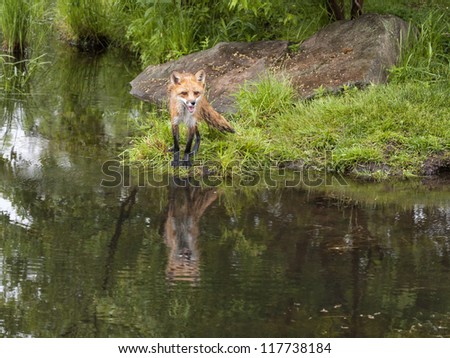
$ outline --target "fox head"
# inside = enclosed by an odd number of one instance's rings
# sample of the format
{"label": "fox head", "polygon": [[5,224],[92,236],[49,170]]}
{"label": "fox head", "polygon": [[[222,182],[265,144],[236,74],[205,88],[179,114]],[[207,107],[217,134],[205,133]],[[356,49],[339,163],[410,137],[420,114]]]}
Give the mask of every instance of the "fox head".
{"label": "fox head", "polygon": [[175,71],[171,74],[170,79],[169,91],[171,98],[173,98],[184,105],[189,113],[193,114],[199,101],[203,96],[205,89],[205,80],[206,76],[205,71],[201,70],[194,74],[188,73],[180,73]]}

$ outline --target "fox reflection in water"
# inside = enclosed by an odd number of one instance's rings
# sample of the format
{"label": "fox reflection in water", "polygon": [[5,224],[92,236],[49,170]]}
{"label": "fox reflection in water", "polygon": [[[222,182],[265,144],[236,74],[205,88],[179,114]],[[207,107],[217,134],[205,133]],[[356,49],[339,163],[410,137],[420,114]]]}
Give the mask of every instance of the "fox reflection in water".
{"label": "fox reflection in water", "polygon": [[187,179],[173,178],[169,190],[169,200],[167,212],[167,219],[164,226],[164,232],[165,242],[169,250],[168,261],[166,271],[166,277],[171,281],[187,281],[195,284],[200,278],[200,272],[199,268],[200,258],[200,254],[198,246],[198,239],[200,231],[199,224],[201,218],[207,208],[216,200],[218,195],[216,189],[212,188],[205,189],[190,183]]}

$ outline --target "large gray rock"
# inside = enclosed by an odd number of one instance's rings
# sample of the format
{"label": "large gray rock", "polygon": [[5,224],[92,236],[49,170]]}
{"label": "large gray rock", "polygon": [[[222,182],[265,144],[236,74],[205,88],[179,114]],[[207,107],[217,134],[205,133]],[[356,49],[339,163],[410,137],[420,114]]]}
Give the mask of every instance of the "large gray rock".
{"label": "large gray rock", "polygon": [[409,35],[409,24],[398,17],[387,15],[366,14],[355,20],[335,22],[323,29],[301,44],[298,52],[289,56],[285,62],[286,71],[291,75],[294,86],[302,97],[311,96],[317,88],[321,86],[328,90],[335,90],[345,85],[353,85],[362,86],[373,83],[377,84],[386,82],[389,68],[396,64],[399,58],[401,47]]}
{"label": "large gray rock", "polygon": [[176,61],[154,66],[149,66],[131,82],[131,94],[143,100],[160,104],[166,100],[166,88],[170,74],[174,70],[178,71],[193,72],[203,69],[207,72],[207,83],[209,90],[209,99],[217,110],[223,112],[233,111],[234,107],[233,93],[246,81],[255,81],[268,70],[287,73],[300,96],[308,97],[314,94],[315,89],[321,87],[327,90],[335,90],[345,85],[365,85],[371,83],[384,83],[387,78],[387,70],[395,64],[399,57],[401,39],[407,39],[409,24],[395,16],[368,14],[354,20],[336,22],[326,27],[301,44],[297,51],[291,51],[287,41],[266,41],[251,43],[220,43],[213,48],[185,56]]}
{"label": "large gray rock", "polygon": [[232,111],[234,102],[231,94],[235,92],[241,84],[248,80],[253,80],[276,64],[280,65],[285,58],[289,44],[285,41],[263,41],[251,43],[220,43],[210,49],[185,56],[175,61],[153,66],[149,66],[131,82],[131,94],[143,100],[159,104],[165,101],[167,96],[166,89],[171,71],[188,72],[195,72],[201,69],[205,70],[207,75],[206,79],[208,90],[208,99],[218,111],[225,112]]}

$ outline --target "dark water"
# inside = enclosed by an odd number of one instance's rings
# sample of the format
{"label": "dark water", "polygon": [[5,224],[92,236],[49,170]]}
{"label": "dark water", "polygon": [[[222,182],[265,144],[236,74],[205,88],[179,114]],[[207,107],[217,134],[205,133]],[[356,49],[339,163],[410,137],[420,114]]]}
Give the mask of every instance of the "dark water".
{"label": "dark water", "polygon": [[91,57],[64,48],[51,54],[51,63],[22,89],[22,94],[1,94],[0,100],[2,107],[0,176],[0,336],[7,337],[319,337],[423,337],[450,336],[450,191],[448,181],[416,181],[377,184],[341,182],[314,188],[303,185],[291,187],[205,187],[168,177],[169,185],[103,186],[102,163],[115,158],[130,132],[130,122],[143,112],[142,104],[128,95],[128,83],[139,71],[117,52]]}

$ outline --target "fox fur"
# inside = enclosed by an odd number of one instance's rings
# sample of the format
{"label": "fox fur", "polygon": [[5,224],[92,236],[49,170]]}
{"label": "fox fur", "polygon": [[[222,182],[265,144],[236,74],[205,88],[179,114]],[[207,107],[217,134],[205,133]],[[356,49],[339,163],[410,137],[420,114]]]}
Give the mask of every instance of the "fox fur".
{"label": "fox fur", "polygon": [[[174,144],[173,148],[174,158],[171,166],[191,166],[190,158],[196,154],[199,149],[201,137],[198,128],[198,123],[203,120],[210,126],[222,132],[227,132],[234,133],[235,131],[229,122],[210,105],[206,98],[205,93],[206,75],[205,71],[201,70],[194,74],[188,73],[173,72],[170,77],[170,82],[168,86],[169,108],[171,118],[172,132]],[[186,125],[188,130],[188,135],[183,159],[180,163],[179,126],[182,123]],[[195,142],[192,152],[191,148],[195,136]]]}

